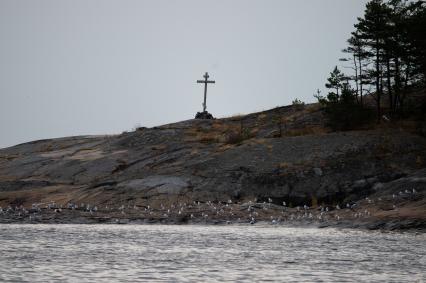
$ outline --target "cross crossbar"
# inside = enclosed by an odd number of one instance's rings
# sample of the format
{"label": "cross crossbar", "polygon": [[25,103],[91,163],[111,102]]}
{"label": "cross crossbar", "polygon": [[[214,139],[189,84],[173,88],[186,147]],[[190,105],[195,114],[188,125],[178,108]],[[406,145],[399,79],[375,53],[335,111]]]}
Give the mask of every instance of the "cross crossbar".
{"label": "cross crossbar", "polygon": [[197,80],[197,83],[215,83],[215,81],[209,81],[201,80]]}

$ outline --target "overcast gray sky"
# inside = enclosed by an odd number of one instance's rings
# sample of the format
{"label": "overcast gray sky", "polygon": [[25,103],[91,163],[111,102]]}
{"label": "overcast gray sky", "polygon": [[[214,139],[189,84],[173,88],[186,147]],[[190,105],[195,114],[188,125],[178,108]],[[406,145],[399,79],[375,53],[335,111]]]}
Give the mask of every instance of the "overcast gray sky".
{"label": "overcast gray sky", "polygon": [[207,110],[217,117],[263,110],[290,103],[295,97],[307,102],[314,102],[312,95],[317,88],[324,89],[325,78],[337,63],[357,17],[363,15],[365,0],[142,0],[138,1],[122,0],[68,0],[0,0],[0,148],[38,139],[87,134],[113,134],[128,130],[136,125],[153,126],[192,118],[202,107],[203,87],[195,83],[207,70],[216,83],[208,89]]}

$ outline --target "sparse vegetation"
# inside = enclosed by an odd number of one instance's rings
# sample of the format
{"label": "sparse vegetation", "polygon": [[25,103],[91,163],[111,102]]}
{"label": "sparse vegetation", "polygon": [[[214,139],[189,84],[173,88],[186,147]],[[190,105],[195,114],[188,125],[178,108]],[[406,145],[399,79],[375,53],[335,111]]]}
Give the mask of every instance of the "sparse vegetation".
{"label": "sparse vegetation", "polygon": [[337,67],[330,74],[329,82],[326,86],[334,90],[328,93],[327,97],[324,97],[317,93],[316,97],[319,103],[324,107],[327,118],[327,125],[331,127],[334,130],[351,130],[359,128],[371,122],[373,115],[372,110],[359,104],[356,98],[356,93],[348,83],[341,83],[341,74]]}
{"label": "sparse vegetation", "polygon": [[252,138],[253,136],[249,128],[248,127],[244,127],[244,124],[243,119],[240,119],[239,124],[240,124],[238,132],[234,131],[231,131],[226,134],[226,138],[225,143],[232,144],[239,144],[243,142],[245,140]]}
{"label": "sparse vegetation", "polygon": [[314,135],[323,134],[327,132],[327,130],[323,127],[316,126],[312,126],[310,127],[305,127],[296,129],[292,129],[286,130],[285,135],[285,136],[290,137],[297,136]]}
{"label": "sparse vegetation", "polygon": [[275,137],[282,137],[283,135],[283,127],[285,127],[284,122],[283,124],[283,119],[281,115],[277,114],[278,115],[274,115],[273,120],[273,121],[277,126],[278,130],[277,131],[277,136]]}
{"label": "sparse vegetation", "polygon": [[305,103],[297,98],[292,101],[292,105],[296,107],[296,109],[301,110],[304,108],[305,104]]}
{"label": "sparse vegetation", "polygon": [[[348,47],[342,51],[350,56],[339,60],[350,64],[351,75],[343,74],[336,65],[327,81],[326,87],[331,90],[325,98],[318,92],[314,95],[322,105],[325,105],[332,125],[335,129],[349,129],[365,123],[369,118],[369,111],[365,110],[366,105],[365,96],[371,97],[375,105],[377,121],[381,122],[383,114],[387,115],[388,119],[394,121],[406,115],[409,110],[406,105],[407,99],[407,94],[412,89],[424,87],[426,82],[426,47],[424,37],[426,33],[426,2],[419,0],[415,1],[397,0],[372,0],[367,3],[364,16],[359,18],[354,31],[348,41]],[[341,100],[340,95],[347,95]]]}

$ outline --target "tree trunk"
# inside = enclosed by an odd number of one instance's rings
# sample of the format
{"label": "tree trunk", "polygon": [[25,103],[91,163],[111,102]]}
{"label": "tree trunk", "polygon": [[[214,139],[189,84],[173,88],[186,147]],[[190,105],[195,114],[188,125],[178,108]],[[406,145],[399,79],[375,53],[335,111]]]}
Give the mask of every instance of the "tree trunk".
{"label": "tree trunk", "polygon": [[398,56],[397,58],[396,56],[394,60],[395,64],[395,80],[394,91],[395,89],[394,98],[394,109],[395,113],[400,113],[402,109],[401,108],[402,104],[400,103],[401,97],[400,99],[401,91],[401,85],[400,68],[400,64]]}
{"label": "tree trunk", "polygon": [[380,60],[379,40],[377,39],[376,39],[376,93],[377,113],[377,122],[380,123],[381,117],[381,104],[380,106],[381,99],[381,95],[380,70],[380,63],[379,58]]}
{"label": "tree trunk", "polygon": [[360,85],[360,101],[361,107],[363,104],[363,83],[362,78],[363,80],[362,73],[362,66],[361,55],[361,51],[359,51],[358,57],[359,69]]}
{"label": "tree trunk", "polygon": [[358,97],[359,95],[359,91],[358,74],[358,70],[356,58],[355,54],[354,53],[353,58],[355,70],[355,76],[356,92],[356,100],[359,105],[359,101]]}
{"label": "tree trunk", "polygon": [[387,87],[389,102],[389,107],[390,115],[393,116],[394,105],[393,104],[393,96],[391,82],[391,76],[390,63],[390,59],[388,54],[386,54],[386,67],[387,83]]}

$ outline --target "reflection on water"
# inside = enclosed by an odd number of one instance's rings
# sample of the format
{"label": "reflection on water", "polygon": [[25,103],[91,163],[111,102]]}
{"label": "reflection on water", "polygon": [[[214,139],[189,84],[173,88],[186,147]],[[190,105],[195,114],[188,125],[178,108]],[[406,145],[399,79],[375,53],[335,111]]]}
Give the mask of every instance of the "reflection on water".
{"label": "reflection on water", "polygon": [[0,225],[0,281],[57,282],[115,282],[155,281],[168,282],[262,281],[301,282],[321,281],[348,282],[425,282],[426,258],[426,235],[409,233],[387,233],[326,229],[290,228],[266,226],[194,226],[90,225]]}

